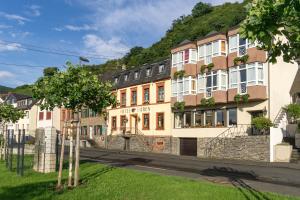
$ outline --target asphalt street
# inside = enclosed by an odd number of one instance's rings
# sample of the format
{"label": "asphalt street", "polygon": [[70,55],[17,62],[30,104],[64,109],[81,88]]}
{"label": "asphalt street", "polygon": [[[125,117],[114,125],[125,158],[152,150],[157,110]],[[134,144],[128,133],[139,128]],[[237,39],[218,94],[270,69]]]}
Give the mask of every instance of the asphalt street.
{"label": "asphalt street", "polygon": [[200,180],[205,180],[216,183],[221,184],[231,185],[238,188],[242,187],[252,191],[266,191],[296,196],[300,196],[300,164],[274,164],[257,162],[243,161],[213,160],[196,158],[197,157],[180,156],[164,154],[133,152],[100,149],[94,148],[87,148],[85,149],[81,149],[81,159],[90,162],[96,162],[109,165],[151,172],[165,175],[180,176]]}

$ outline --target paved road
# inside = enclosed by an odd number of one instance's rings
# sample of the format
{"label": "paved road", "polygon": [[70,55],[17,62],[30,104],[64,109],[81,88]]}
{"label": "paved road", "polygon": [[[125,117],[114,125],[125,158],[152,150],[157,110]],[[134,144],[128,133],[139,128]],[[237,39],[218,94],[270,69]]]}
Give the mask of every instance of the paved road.
{"label": "paved road", "polygon": [[149,153],[130,152],[107,150],[93,148],[81,150],[81,159],[92,162],[97,162],[117,166],[152,172],[162,174],[180,176],[196,179],[209,181],[222,184],[229,184],[235,187],[243,187],[253,191],[267,191],[298,196],[300,196],[300,165],[277,165],[266,163],[245,162],[213,160],[205,160],[194,157],[190,157],[170,155]]}

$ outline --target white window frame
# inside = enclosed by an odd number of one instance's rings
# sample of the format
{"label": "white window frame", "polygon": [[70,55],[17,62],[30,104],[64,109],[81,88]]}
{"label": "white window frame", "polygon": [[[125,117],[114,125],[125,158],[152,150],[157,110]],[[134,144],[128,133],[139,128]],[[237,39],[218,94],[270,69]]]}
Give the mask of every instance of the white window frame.
{"label": "white window frame", "polygon": [[[183,69],[184,64],[196,64],[197,62],[197,49],[187,49],[182,51],[177,52],[172,54],[172,67],[176,67],[178,71]],[[188,60],[185,60],[185,54],[186,50],[189,52],[189,56]]]}
{"label": "white window frame", "polygon": [[[216,70],[218,71],[213,71],[206,73],[202,74],[198,74],[197,81],[197,93],[205,93],[205,95],[203,95],[207,98],[212,97],[212,92],[218,90],[226,91],[227,89],[227,72],[224,70]],[[207,77],[211,77],[211,86],[209,87],[205,86],[207,85]],[[217,79],[216,83],[217,82],[216,86],[213,85],[215,76]],[[222,84],[222,75],[225,79],[225,84]],[[202,81],[202,86],[198,83],[201,81]]]}
{"label": "white window frame", "polygon": [[[213,57],[222,56],[226,56],[227,54],[227,44],[226,40],[217,40],[204,44],[198,46],[198,60],[200,61],[204,60],[204,64],[208,64],[212,63],[212,59]],[[222,42],[225,42],[225,51],[222,51]],[[216,43],[217,45],[217,51],[215,51],[214,46]],[[211,45],[211,49],[208,53],[208,46]],[[203,55],[201,55],[202,53],[203,50]]]}
{"label": "white window frame", "polygon": [[[177,97],[177,101],[183,101],[183,96],[188,95],[195,95],[197,90],[196,81],[192,76],[187,76],[189,77],[185,77],[178,79],[173,79],[172,82],[172,97]],[[181,84],[182,82],[182,90],[179,90],[179,84]],[[193,81],[195,85],[195,88],[193,88]],[[174,86],[175,83],[175,87]],[[175,92],[174,90],[175,89]]]}
{"label": "white window frame", "polygon": [[[229,48],[227,49],[229,49],[229,53],[237,52],[238,57],[239,56],[242,56],[246,54],[247,54],[247,49],[252,48],[257,46],[257,42],[256,41],[254,42],[250,42],[250,40],[246,38],[246,41],[244,45],[240,45],[239,42],[240,38],[240,34],[235,34],[237,35],[233,35],[229,37],[229,44],[228,43]],[[234,47],[231,46],[231,42],[230,41],[232,38],[235,38],[236,42],[236,46]],[[240,53],[239,49],[243,47],[245,47],[245,54],[240,54]]]}
{"label": "white window frame", "polygon": [[[246,88],[249,86],[261,85],[265,85],[265,79],[264,81],[265,74],[264,67],[263,63],[255,62],[254,63],[250,63],[245,65],[246,73],[246,80],[245,82],[241,82],[240,77],[240,71],[244,69],[240,69],[241,66],[239,66],[233,67],[229,69],[229,80],[230,80],[229,84],[229,88],[238,88],[238,93],[242,94],[241,88],[241,84],[246,84]],[[250,81],[249,78],[249,69],[253,69],[254,67],[255,73],[255,80],[251,79]],[[233,84],[231,81],[233,77],[232,78],[232,74],[233,72],[237,72],[236,77],[237,82]],[[261,79],[259,79],[259,69],[261,69],[263,74],[262,73],[263,78]],[[246,93],[247,93],[247,91],[243,92]]]}

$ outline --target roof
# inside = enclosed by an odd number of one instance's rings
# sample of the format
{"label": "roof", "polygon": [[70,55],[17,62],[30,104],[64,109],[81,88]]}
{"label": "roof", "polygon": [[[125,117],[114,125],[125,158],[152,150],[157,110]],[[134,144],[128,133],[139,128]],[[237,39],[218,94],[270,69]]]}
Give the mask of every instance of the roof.
{"label": "roof", "polygon": [[[118,89],[147,83],[154,82],[166,79],[171,78],[170,73],[171,75],[171,64],[170,59],[168,59],[158,62],[157,62],[150,64],[146,64],[132,69],[124,70],[120,72],[112,73],[113,72],[105,73],[101,78],[101,79],[107,81],[111,81],[113,84],[113,89]],[[159,67],[163,65],[164,66],[164,70],[160,73],[159,72]],[[148,77],[146,74],[147,70],[150,70],[150,74]],[[137,73],[137,78],[135,78],[135,73]],[[125,76],[127,76],[127,81],[125,80]]]}
{"label": "roof", "polygon": [[33,98],[32,97],[27,95],[15,93],[11,93],[9,94],[8,94],[7,98],[11,97],[10,96],[14,97],[17,101],[20,100],[29,98]]}
{"label": "roof", "polygon": [[220,35],[218,34],[222,35],[226,35],[226,33],[222,32],[212,31],[210,32],[204,36],[202,36],[196,39],[197,41],[202,40],[207,38],[212,37],[216,35]]}
{"label": "roof", "polygon": [[179,44],[172,47],[172,49],[182,46],[186,45],[187,44],[193,43],[193,42],[187,39],[184,40],[180,43]]}

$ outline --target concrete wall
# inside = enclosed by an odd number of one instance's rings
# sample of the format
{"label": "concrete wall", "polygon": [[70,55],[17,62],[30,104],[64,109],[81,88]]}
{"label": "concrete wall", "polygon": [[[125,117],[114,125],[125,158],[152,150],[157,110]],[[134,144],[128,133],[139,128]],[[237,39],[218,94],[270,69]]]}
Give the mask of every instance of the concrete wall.
{"label": "concrete wall", "polygon": [[198,152],[197,150],[198,157],[206,158],[227,159],[244,160],[261,161],[268,162],[270,159],[270,150],[269,146],[270,140],[269,136],[241,136],[243,137],[227,138],[223,138],[221,142],[212,147],[212,149],[206,148],[210,145],[207,145],[212,138],[199,138],[197,143],[198,147]]}

